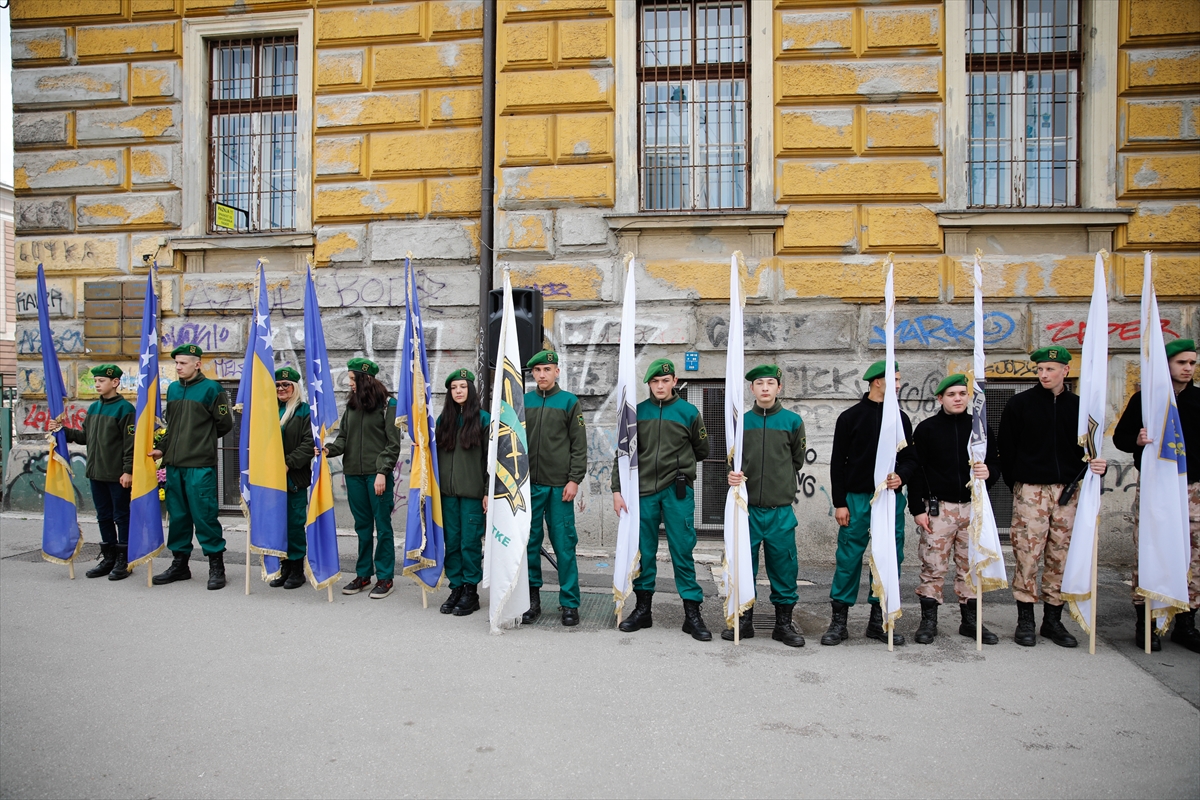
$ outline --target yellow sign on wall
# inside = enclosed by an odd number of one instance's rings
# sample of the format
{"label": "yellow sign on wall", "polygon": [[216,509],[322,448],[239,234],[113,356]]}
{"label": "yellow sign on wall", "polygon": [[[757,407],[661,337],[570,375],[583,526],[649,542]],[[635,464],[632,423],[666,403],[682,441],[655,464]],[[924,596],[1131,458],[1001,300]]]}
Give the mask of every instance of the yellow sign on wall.
{"label": "yellow sign on wall", "polygon": [[238,209],[224,204],[215,203],[215,227],[233,230],[237,227],[236,221]]}

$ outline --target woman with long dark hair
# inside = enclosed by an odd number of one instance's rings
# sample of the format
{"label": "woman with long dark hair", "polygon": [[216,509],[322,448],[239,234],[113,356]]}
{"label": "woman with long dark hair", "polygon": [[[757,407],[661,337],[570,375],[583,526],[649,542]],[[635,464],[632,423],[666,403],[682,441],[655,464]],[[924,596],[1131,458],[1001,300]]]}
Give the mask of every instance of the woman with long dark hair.
{"label": "woman with long dark hair", "polygon": [[[329,457],[341,456],[348,500],[359,542],[355,579],[342,589],[344,595],[356,594],[372,586],[372,573],[378,580],[370,594],[371,599],[383,599],[394,591],[395,548],[391,517],[393,509],[393,471],[401,450],[401,432],[395,424],[396,402],[384,386],[375,378],[379,370],[375,363],[365,358],[354,358],[348,362],[350,390],[346,408],[341,418],[336,438],[326,446],[325,452]],[[376,539],[372,558],[372,534]]]}
{"label": "woman with long dark hair", "polygon": [[442,516],[445,535],[445,573],[451,589],[451,595],[440,608],[441,613],[465,616],[479,609],[478,585],[482,579],[483,541],[487,503],[487,430],[491,417],[481,409],[474,374],[465,368],[453,371],[445,381],[447,392],[444,408],[436,423],[435,433],[439,465],[439,484],[442,502]]}

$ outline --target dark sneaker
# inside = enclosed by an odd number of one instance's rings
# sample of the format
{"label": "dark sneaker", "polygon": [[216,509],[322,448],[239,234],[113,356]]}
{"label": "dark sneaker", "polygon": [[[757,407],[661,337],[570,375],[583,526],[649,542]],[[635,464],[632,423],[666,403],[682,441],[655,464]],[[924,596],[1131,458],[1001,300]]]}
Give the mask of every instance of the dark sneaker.
{"label": "dark sneaker", "polygon": [[378,581],[372,590],[369,595],[371,599],[382,599],[390,595],[394,590],[393,580],[382,580]]}
{"label": "dark sneaker", "polygon": [[341,592],[345,595],[351,595],[359,593],[370,587],[373,584],[371,578],[357,577],[343,588]]}

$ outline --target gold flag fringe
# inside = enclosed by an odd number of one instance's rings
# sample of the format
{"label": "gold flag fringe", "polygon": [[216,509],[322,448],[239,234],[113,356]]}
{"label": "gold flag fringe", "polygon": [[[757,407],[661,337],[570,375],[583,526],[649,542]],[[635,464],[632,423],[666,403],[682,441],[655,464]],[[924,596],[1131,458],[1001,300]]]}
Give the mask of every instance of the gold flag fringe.
{"label": "gold flag fringe", "polygon": [[[613,590],[615,606],[615,614],[619,620],[625,602],[633,591],[632,588],[630,592],[622,592],[614,585]],[[628,577],[628,582],[631,587],[634,579],[640,576],[641,570],[641,554],[639,549],[631,563],[631,568]]]}
{"label": "gold flag fringe", "polygon": [[[82,528],[77,519],[77,528],[78,536],[76,546],[71,556],[67,559],[63,559],[47,554],[43,549],[42,556],[46,562],[68,565],[72,563],[79,554],[84,543]],[[47,433],[46,439],[50,446],[49,453],[50,459],[58,462],[67,472],[72,479],[74,474],[68,461],[57,451],[55,438],[53,433]],[[65,409],[55,420],[60,422],[65,419]]]}
{"label": "gold flag fringe", "polygon": [[[739,605],[734,614],[730,615],[728,611],[729,604],[727,599],[723,604],[723,609],[725,609],[725,619],[727,628],[732,628],[736,619],[741,617],[746,611],[751,609],[755,605],[756,597],[743,604]],[[726,558],[723,553],[722,558],[722,567],[725,572],[726,578],[726,583],[732,593],[734,583],[729,577],[729,567]]]}
{"label": "gold flag fringe", "polygon": [[[981,557],[976,563],[968,566],[973,577],[972,582],[981,593],[1009,587],[1006,578],[992,578],[983,576],[983,570],[995,562],[1002,562],[1002,555],[982,546],[983,506],[983,493],[976,484],[977,480],[973,479],[968,484],[971,491],[972,518],[969,530],[972,545]],[[972,468],[976,462],[972,461]]]}
{"label": "gold flag fringe", "polygon": [[164,551],[166,550],[166,545],[162,544],[152,552],[134,561],[128,562],[128,568],[131,572],[136,567],[151,561]]}
{"label": "gold flag fringe", "polygon": [[880,600],[880,606],[883,613],[883,631],[893,630],[895,621],[902,616],[902,610],[898,609],[893,612],[886,609],[886,591],[879,577],[879,572],[868,548],[868,557],[871,574],[871,582],[872,594]]}
{"label": "gold flag fringe", "polygon": [[64,560],[50,555],[43,550],[42,555],[43,559],[48,562],[66,565],[71,564],[79,554],[83,546],[84,542],[81,526],[77,523],[78,537],[76,546],[70,558]]}
{"label": "gold flag fringe", "polygon": [[1151,609],[1152,620],[1164,619],[1165,623],[1161,630],[1165,631],[1171,624],[1174,617],[1177,613],[1186,613],[1190,608],[1188,601],[1183,601],[1136,586],[1135,592],[1150,601],[1155,601],[1165,604],[1167,608]]}
{"label": "gold flag fringe", "polygon": [[342,573],[339,571],[329,578],[322,582],[318,582],[311,568],[307,554],[303,561],[305,574],[310,584],[317,591],[323,590],[337,583],[341,578]]}

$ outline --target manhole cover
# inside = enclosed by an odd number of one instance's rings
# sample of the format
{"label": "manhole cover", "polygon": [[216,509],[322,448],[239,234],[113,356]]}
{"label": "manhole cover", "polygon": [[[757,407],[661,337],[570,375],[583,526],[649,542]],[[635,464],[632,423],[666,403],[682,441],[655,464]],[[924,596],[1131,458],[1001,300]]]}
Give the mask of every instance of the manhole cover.
{"label": "manhole cover", "polygon": [[580,624],[572,628],[562,626],[560,609],[557,590],[547,590],[544,586],[541,592],[542,606],[542,613],[538,620],[529,627],[550,628],[563,632],[586,630],[590,631],[611,630],[616,629],[614,600],[611,594],[590,593],[586,592],[581,594],[580,615]]}

